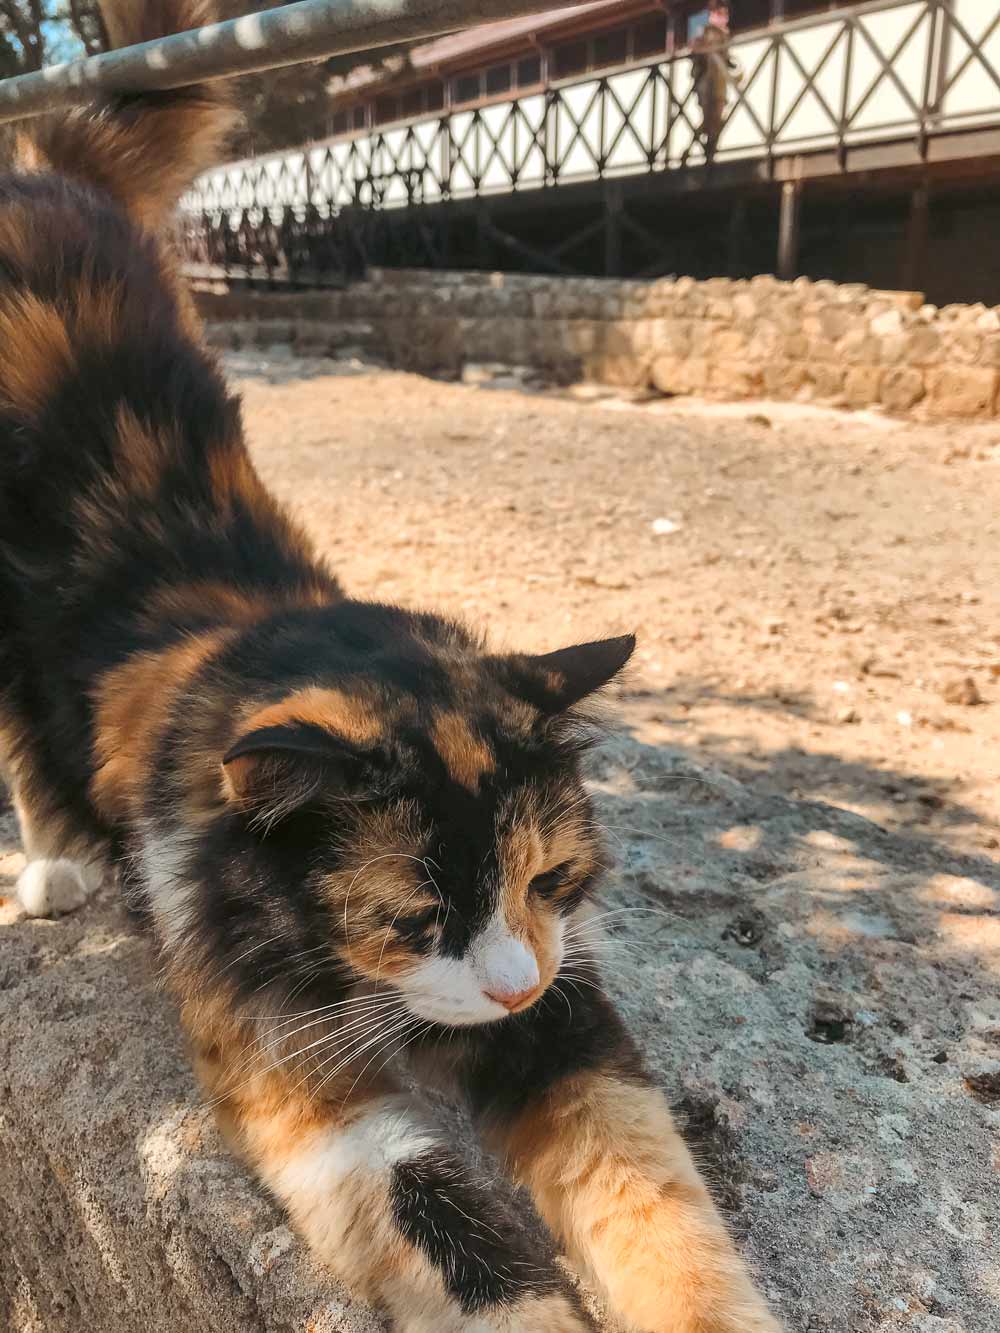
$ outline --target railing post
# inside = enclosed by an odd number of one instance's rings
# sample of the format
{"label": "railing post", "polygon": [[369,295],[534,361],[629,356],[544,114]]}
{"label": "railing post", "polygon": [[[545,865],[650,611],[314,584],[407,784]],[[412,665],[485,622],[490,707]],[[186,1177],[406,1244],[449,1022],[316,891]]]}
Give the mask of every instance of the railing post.
{"label": "railing post", "polygon": [[797,274],[799,256],[801,200],[802,187],[800,181],[787,181],[782,184],[780,206],[777,267],[777,275],[781,280],[791,281]]}

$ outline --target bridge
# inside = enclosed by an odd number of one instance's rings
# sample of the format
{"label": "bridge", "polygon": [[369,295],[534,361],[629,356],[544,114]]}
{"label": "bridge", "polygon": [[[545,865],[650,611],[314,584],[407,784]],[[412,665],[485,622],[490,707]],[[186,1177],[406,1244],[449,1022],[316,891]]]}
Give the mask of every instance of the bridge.
{"label": "bridge", "polygon": [[[723,65],[721,120],[712,132],[698,85],[698,57],[688,49],[643,63],[549,81],[541,90],[340,135],[324,143],[225,166],[205,176],[184,204],[188,255],[205,265],[244,269],[276,279],[336,274],[367,261],[445,266],[503,261],[551,272],[622,271],[625,248],[646,261],[635,277],[672,271],[675,248],[656,224],[656,212],[698,192],[728,193],[736,210],[731,244],[738,247],[739,199],[756,190],[779,200],[770,268],[791,277],[797,269],[800,197],[810,182],[862,191],[875,171],[900,174],[914,189],[910,246],[918,262],[927,188],[967,172],[991,172],[1000,158],[1000,9],[977,0],[875,0],[735,35],[716,59]],[[537,223],[538,212],[573,204],[577,216],[555,236]]]}

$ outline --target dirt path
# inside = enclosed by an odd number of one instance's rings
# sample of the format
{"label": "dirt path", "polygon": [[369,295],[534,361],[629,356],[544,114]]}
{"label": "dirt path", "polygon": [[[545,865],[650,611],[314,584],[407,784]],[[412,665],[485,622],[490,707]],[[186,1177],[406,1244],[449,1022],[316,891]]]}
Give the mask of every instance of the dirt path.
{"label": "dirt path", "polygon": [[497,641],[539,648],[626,629],[637,629],[642,644],[623,701],[626,723],[650,741],[668,741],[769,791],[822,799],[924,840],[995,858],[1000,844],[1000,426],[923,426],[780,404],[723,407],[687,402],[636,404],[495,391],[325,363],[293,361],[275,351],[229,361],[245,397],[251,439],[262,471],[283,497],[297,507],[345,582],[355,594],[436,606],[485,626]]}

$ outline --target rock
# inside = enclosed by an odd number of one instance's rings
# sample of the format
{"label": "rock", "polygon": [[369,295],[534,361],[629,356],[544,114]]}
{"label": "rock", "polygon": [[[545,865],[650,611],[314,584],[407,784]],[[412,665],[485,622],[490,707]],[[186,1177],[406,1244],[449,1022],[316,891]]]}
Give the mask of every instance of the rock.
{"label": "rock", "polygon": [[843,393],[846,375],[846,367],[834,363],[810,362],[807,366],[807,375],[814,388],[817,398],[828,400],[838,400]]}
{"label": "rock", "polygon": [[807,367],[797,361],[768,361],[764,368],[764,391],[770,399],[792,399],[808,379]]}
{"label": "rock", "polygon": [[976,1100],[988,1106],[1000,1105],[1000,1069],[981,1073],[966,1075],[964,1080],[966,1088]]}
{"label": "rock", "polygon": [[660,355],[653,360],[650,373],[653,385],[662,393],[669,396],[694,394],[704,391],[708,384],[709,365],[705,359]]}
{"label": "rock", "polygon": [[462,366],[461,377],[462,383],[473,386],[487,385],[492,387],[499,381],[518,379],[523,380],[529,377],[531,373],[522,367],[514,367],[498,362],[487,363],[467,362]]}
{"label": "rock", "polygon": [[878,337],[887,337],[901,333],[904,327],[902,313],[897,309],[890,309],[872,318],[870,322],[871,331]]}
{"label": "rock", "polygon": [[996,404],[999,378],[997,370],[957,366],[953,365],[930,369],[927,379],[927,407],[930,415],[936,417],[979,417],[993,415]]}
{"label": "rock", "polygon": [[763,375],[760,367],[750,362],[726,362],[720,363],[712,361],[709,365],[709,374],[708,387],[714,393],[729,399],[748,398],[758,396],[763,385]]}
{"label": "rock", "polygon": [[918,370],[908,366],[888,368],[881,383],[880,396],[882,405],[890,412],[903,413],[908,411],[923,398],[925,390],[923,374]]}
{"label": "rock", "polygon": [[880,366],[871,364],[849,366],[847,371],[844,386],[844,401],[849,406],[859,408],[867,407],[879,401],[879,392],[883,371]]}
{"label": "rock", "polygon": [[837,344],[838,357],[849,366],[854,366],[864,369],[873,369],[877,364],[880,350],[878,340],[861,328],[854,327]]}
{"label": "rock", "polygon": [[831,306],[822,310],[819,315],[819,326],[823,337],[835,343],[847,334],[851,327],[852,318],[848,309],[842,306]]}
{"label": "rock", "polygon": [[947,681],[942,688],[942,696],[945,702],[956,705],[971,706],[982,704],[983,700],[975,681],[970,675]]}

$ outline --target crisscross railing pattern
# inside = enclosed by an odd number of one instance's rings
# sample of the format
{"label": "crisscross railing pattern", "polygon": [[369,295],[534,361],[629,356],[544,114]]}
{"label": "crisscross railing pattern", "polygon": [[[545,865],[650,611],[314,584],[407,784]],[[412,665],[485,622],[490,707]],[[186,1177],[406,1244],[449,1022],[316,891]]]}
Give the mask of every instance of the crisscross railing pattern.
{"label": "crisscross railing pattern", "polygon": [[323,271],[359,231],[355,210],[387,210],[735,160],[776,156],[912,137],[923,145],[934,134],[1000,122],[1000,7],[977,0],[876,0],[737,37],[728,47],[727,102],[719,133],[712,144],[706,140],[693,63],[688,55],[554,85],[546,92],[443,115],[219,169],[203,177],[185,202],[185,240],[189,258],[231,267],[262,268],[269,273]]}

